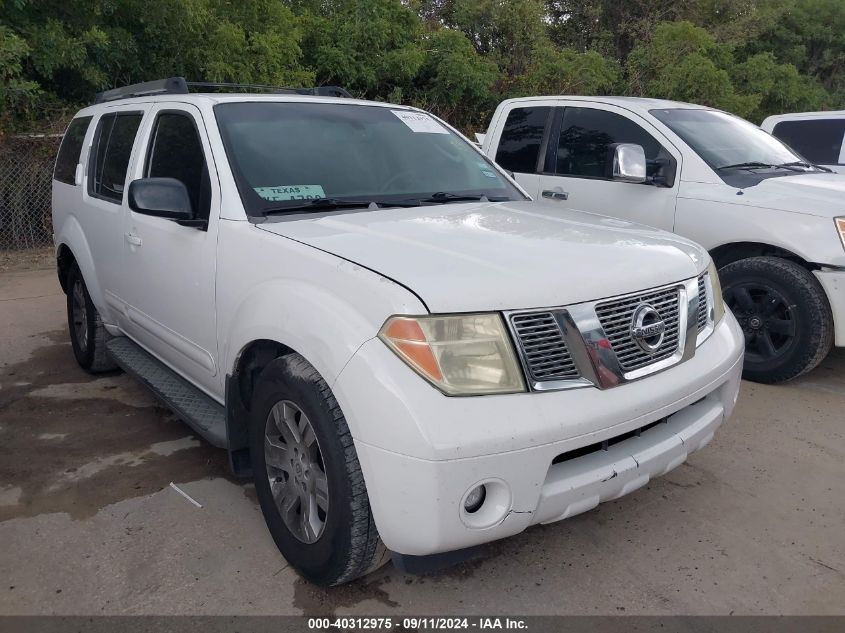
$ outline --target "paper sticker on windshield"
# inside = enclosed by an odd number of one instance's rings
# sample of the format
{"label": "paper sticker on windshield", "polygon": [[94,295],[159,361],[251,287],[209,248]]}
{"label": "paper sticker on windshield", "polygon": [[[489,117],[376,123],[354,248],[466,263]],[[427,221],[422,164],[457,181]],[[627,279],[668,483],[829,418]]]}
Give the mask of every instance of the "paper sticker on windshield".
{"label": "paper sticker on windshield", "polygon": [[400,110],[391,110],[391,112],[407,125],[413,131],[417,133],[430,133],[449,134],[449,131],[427,114],[419,112]]}
{"label": "paper sticker on windshield", "polygon": [[266,200],[271,201],[304,200],[326,198],[322,185],[285,185],[284,186],[268,187],[258,187],[254,188],[257,194]]}

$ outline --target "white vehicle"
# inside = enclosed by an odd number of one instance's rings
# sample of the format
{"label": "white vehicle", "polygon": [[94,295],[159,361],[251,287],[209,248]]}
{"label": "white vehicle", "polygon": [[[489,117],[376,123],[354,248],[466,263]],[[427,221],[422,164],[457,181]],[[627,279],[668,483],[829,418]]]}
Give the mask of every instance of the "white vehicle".
{"label": "white vehicle", "polygon": [[820,165],[838,173],[845,173],[845,143],[845,111],[793,113],[770,116],[763,121],[761,128],[777,137],[810,162]]}
{"label": "white vehicle", "polygon": [[684,103],[640,98],[555,96],[512,99],[499,104],[483,142],[483,151],[516,178],[531,196],[553,201],[562,208],[605,214],[678,233],[707,247],[719,270],[725,299],[742,326],[746,340],[745,377],[762,382],[782,382],[812,370],[827,355],[833,345],[845,347],[845,177],[818,168],[751,123],[721,111]]}
{"label": "white vehicle", "polygon": [[743,337],[735,318],[724,309],[716,271],[703,248],[669,233],[605,217],[539,206],[470,142],[440,120],[409,107],[312,95],[189,94],[183,79],[107,93],[103,102],[81,110],[70,124],[57,159],[53,189],[53,214],[59,277],[66,292],[72,347],[79,364],[92,373],[119,366],[142,380],[206,440],[229,451],[235,473],[252,474],[268,528],[285,558],[306,577],[319,584],[344,583],[380,565],[389,550],[406,568],[432,561],[416,557],[452,552],[519,533],[531,525],[558,521],[625,494],[677,466],[706,443],[735,407],[741,373]]}

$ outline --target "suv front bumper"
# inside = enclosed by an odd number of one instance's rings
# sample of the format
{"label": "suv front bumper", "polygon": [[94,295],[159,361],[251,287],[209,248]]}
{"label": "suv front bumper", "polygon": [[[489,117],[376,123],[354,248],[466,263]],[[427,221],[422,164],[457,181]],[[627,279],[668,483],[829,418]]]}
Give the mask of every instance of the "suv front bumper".
{"label": "suv front bumper", "polygon": [[[460,549],[517,534],[533,524],[557,521],[591,509],[601,502],[627,494],[682,463],[689,454],[705,445],[734,408],[742,370],[743,336],[730,312],[692,359],[658,374],[606,391],[592,388],[546,393],[532,393],[448,399],[418,377],[377,340],[363,346],[332,386],[351,428],[379,533],[389,549],[404,555],[426,555]],[[485,484],[487,499],[478,511],[469,515],[462,503],[474,486]]]}

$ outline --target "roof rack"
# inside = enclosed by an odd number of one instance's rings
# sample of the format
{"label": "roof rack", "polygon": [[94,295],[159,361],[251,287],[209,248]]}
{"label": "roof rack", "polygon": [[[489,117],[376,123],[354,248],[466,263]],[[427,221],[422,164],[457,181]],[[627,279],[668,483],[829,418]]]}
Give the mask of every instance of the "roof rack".
{"label": "roof rack", "polygon": [[352,98],[351,94],[343,88],[335,86],[321,86],[310,88],[301,88],[281,87],[259,84],[226,83],[212,82],[188,82],[182,77],[172,77],[165,79],[151,81],[108,90],[97,93],[94,100],[95,104],[133,97],[167,94],[188,94],[191,88],[207,88],[237,91],[249,90],[267,92],[277,94],[295,94]]}

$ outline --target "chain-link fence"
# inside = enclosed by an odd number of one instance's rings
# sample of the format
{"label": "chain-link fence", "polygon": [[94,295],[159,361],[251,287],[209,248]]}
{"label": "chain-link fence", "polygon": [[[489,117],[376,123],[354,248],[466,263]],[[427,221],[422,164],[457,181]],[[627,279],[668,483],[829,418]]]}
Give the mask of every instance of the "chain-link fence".
{"label": "chain-link fence", "polygon": [[51,207],[51,176],[56,155],[62,138],[62,134],[29,134],[0,137],[0,250],[16,250],[47,246],[52,242]]}

